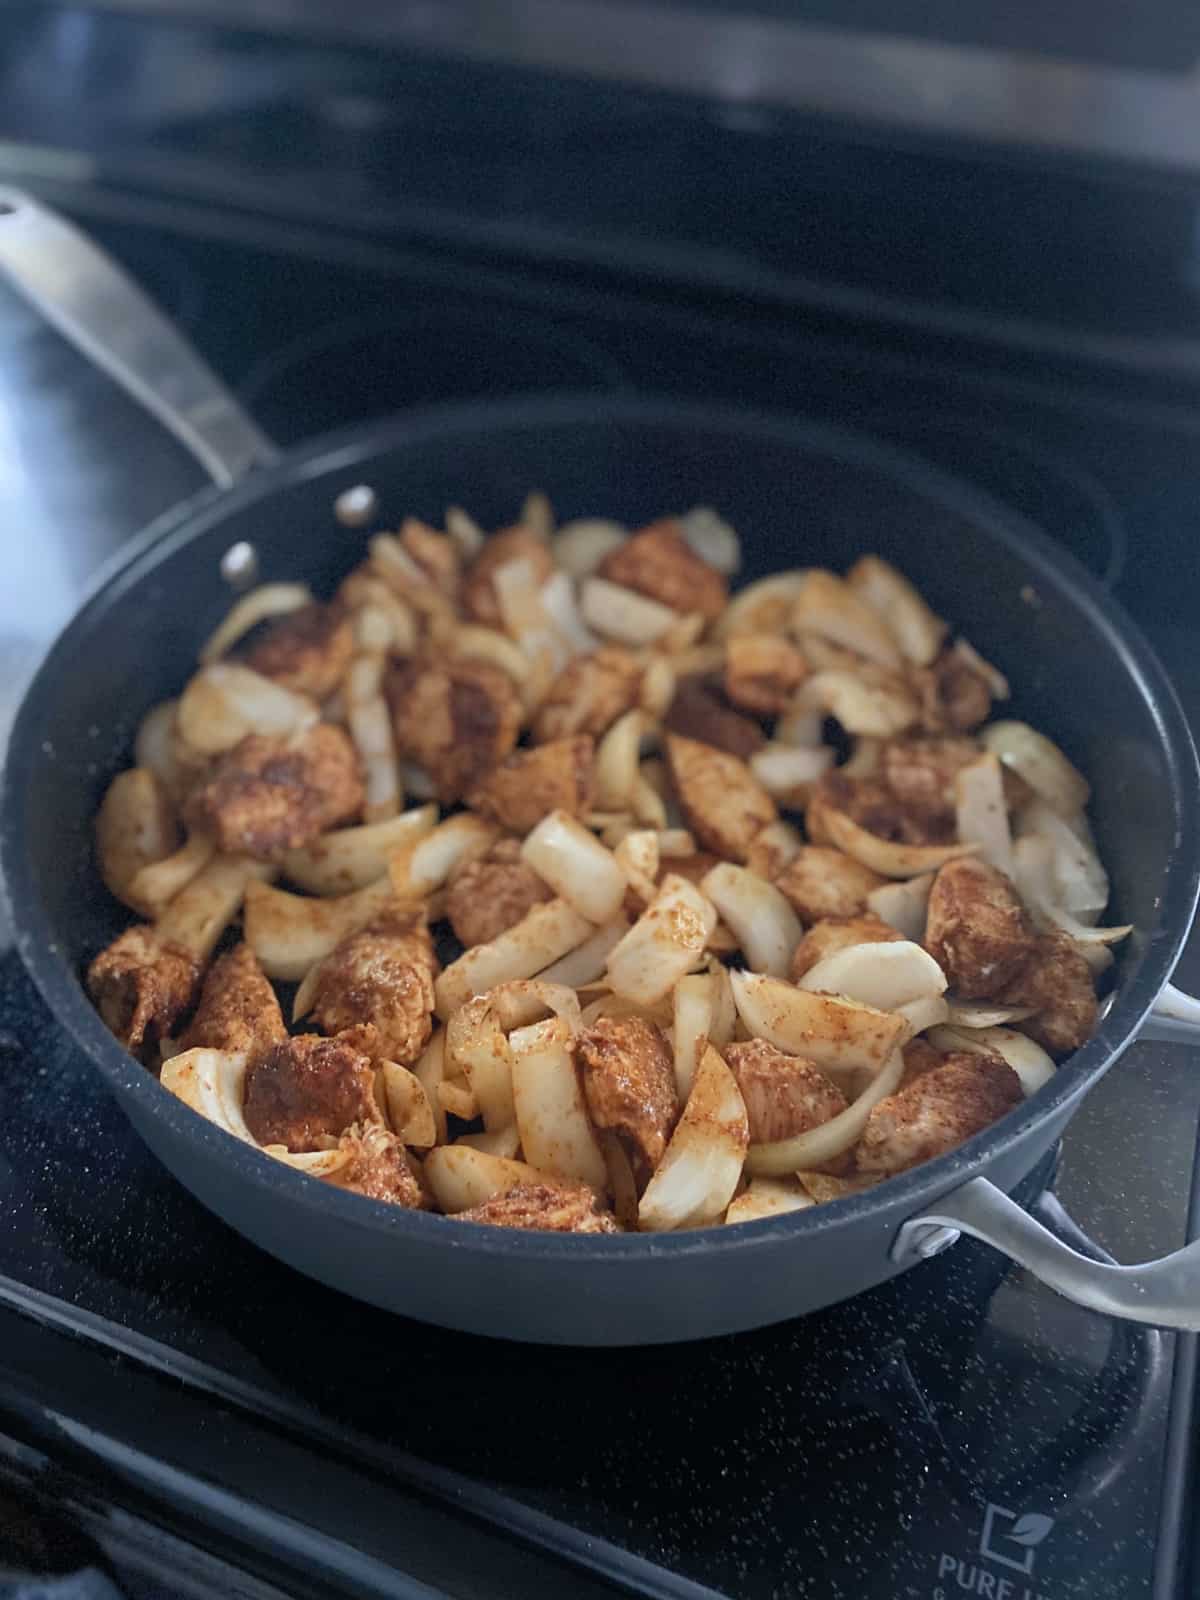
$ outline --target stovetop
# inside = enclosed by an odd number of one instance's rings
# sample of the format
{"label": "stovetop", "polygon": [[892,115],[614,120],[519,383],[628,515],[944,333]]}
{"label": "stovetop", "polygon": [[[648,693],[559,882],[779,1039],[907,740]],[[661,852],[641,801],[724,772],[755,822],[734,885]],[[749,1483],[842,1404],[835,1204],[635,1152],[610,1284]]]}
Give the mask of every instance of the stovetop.
{"label": "stovetop", "polygon": [[[526,1349],[433,1330],[356,1305],[277,1266],[200,1209],[143,1149],[84,1062],[54,1026],[11,952],[0,958],[0,1479],[52,1490],[94,1540],[184,1593],[180,1551],[202,1544],[247,1593],[602,1593],[940,1600],[962,1592],[998,1600],[1162,1600],[1187,1594],[1180,1501],[1194,1340],[1121,1327],[1070,1306],[970,1242],[851,1303],[774,1330],[675,1349],[605,1352]],[[648,283],[587,282],[325,231],[119,192],[42,183],[42,190],[96,230],[182,322],[279,441],[427,401],[556,387],[664,391],[834,417],[900,441],[990,488],[1073,549],[1138,616],[1167,661],[1200,730],[1192,528],[1200,412],[1095,374],[1071,384],[1033,364],[999,373],[968,356],[867,339],[852,324],[664,294]],[[0,590],[0,731],[35,653],[69,612],[92,570],[129,531],[199,483],[192,465],[14,301],[0,298],[0,525],[17,558]],[[1065,1136],[1059,1169],[1036,1173],[1025,1196],[1069,1233],[1071,1220],[1123,1261],[1160,1255],[1184,1242],[1200,1112],[1200,1071],[1184,1047],[1136,1045],[1085,1102]],[[212,1592],[212,1575],[188,1565],[188,1593]],[[1192,951],[1180,977],[1200,980],[1200,950]]]}

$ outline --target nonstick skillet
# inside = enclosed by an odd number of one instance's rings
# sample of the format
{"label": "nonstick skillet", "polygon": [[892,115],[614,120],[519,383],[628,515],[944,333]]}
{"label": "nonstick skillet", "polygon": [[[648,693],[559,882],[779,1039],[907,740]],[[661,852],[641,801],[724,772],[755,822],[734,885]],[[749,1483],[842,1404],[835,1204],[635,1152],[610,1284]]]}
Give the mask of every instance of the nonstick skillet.
{"label": "nonstick skillet", "polygon": [[[0,851],[20,952],[55,1014],[93,1061],[142,1137],[190,1190],[241,1233],[310,1276],[385,1308],[467,1331],[549,1343],[638,1344],[698,1338],[767,1324],[850,1297],[909,1267],[965,1231],[990,1242],[1076,1302],[1134,1320],[1200,1329],[1200,1243],[1141,1267],[1112,1267],[1080,1255],[1006,1197],[1061,1134],[1076,1105],[1140,1031],[1200,1041],[1200,1006],[1166,986],[1194,915],[1200,878],[1200,775],[1189,731],[1169,682],[1136,628],[1071,557],[986,496],[878,443],[825,425],[661,399],[542,397],[403,415],[278,454],[179,335],[109,261],[76,230],[23,194],[0,191],[0,268],[59,329],[151,409],[204,463],[216,483],[129,542],[48,654],[26,696],[11,736],[0,817]],[[865,1193],[758,1223],[653,1236],[569,1236],[465,1226],[330,1188],[263,1157],[190,1112],[113,1041],[80,986],[85,963],[127,920],[102,887],[92,859],[93,818],[107,781],[125,763],[137,721],[152,704],[176,693],[193,667],[198,646],[228,607],[238,572],[304,581],[325,594],[360,557],[367,530],[341,527],[331,512],[336,496],[360,483],[374,489],[384,522],[410,513],[437,521],[447,503],[463,501],[486,527],[504,524],[531,486],[544,487],[561,516],[606,515],[637,524],[674,505],[711,502],[740,530],[748,578],[801,562],[843,567],[866,548],[890,558],[1014,680],[1014,712],[1047,731],[1092,780],[1094,822],[1119,918],[1136,926],[1116,968],[1112,999],[1098,1033],[1024,1105],[956,1150]],[[19,530],[5,530],[6,548],[19,551]]]}

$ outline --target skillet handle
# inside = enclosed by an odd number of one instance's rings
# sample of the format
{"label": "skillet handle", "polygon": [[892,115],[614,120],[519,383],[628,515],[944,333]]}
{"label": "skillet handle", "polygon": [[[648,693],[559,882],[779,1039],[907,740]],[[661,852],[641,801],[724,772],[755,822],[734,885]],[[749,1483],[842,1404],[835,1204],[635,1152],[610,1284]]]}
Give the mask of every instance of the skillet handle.
{"label": "skillet handle", "polygon": [[902,1224],[890,1252],[893,1261],[905,1266],[935,1254],[966,1233],[989,1244],[1027,1269],[1040,1281],[1077,1304],[1128,1321],[1200,1332],[1200,1239],[1157,1261],[1128,1266],[1113,1265],[1091,1259],[1070,1247],[985,1178],[975,1178],[933,1203],[925,1213]]}
{"label": "skillet handle", "polygon": [[176,328],[115,261],[67,221],[20,190],[0,187],[0,271],[31,305],[88,360],[108,374],[157,419],[193,454],[220,487],[229,487],[254,467],[274,460],[279,452]]}
{"label": "skillet handle", "polygon": [[1190,996],[1168,983],[1160,993],[1151,1011],[1139,1030],[1138,1038],[1162,1042],[1200,1045],[1200,1001]]}

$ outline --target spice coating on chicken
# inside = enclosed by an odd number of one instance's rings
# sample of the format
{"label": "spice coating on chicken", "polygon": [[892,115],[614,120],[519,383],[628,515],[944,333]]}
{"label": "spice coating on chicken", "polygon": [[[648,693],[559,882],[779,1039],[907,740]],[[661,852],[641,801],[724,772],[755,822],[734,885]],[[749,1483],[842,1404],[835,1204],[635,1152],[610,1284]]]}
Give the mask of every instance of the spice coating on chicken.
{"label": "spice coating on chicken", "polygon": [[327,699],[341,683],[354,653],[353,623],[341,605],[312,603],[272,622],[243,657],[247,666],[292,692],[307,695],[319,701]]}
{"label": "spice coating on chicken", "polygon": [[618,646],[607,646],[571,660],[556,677],[533,720],[532,736],[536,745],[580,734],[599,738],[618,718],[638,704],[644,669],[634,654]]}
{"label": "spice coating on chicken", "polygon": [[367,1024],[375,1029],[379,1055],[405,1066],[415,1062],[432,1034],[435,959],[431,937],[422,915],[390,910],[342,941],[321,964],[314,988],[312,1014],[317,1025],[330,1035]]}
{"label": "spice coating on chicken", "polygon": [[1057,929],[1038,936],[1031,956],[1019,973],[995,995],[1000,1004],[1035,1007],[1036,1014],[1013,1025],[1042,1045],[1053,1057],[1060,1058],[1080,1048],[1094,1034],[1098,1020],[1098,1005],[1091,970],[1069,936]]}
{"label": "spice coating on chicken", "polygon": [[556,569],[547,543],[526,527],[517,526],[499,532],[490,537],[465,573],[461,590],[461,602],[466,616],[471,620],[494,627],[503,627],[503,620],[494,580],[496,571],[510,562],[526,560],[531,568],[535,588],[540,588]]}
{"label": "spice coating on chicken", "polygon": [[105,1023],[124,1048],[136,1054],[169,1034],[175,1022],[192,1004],[200,979],[201,967],[191,954],[181,948],[161,941],[152,926],[138,924],[126,930],[92,961],[87,972],[87,987]]}
{"label": "spice coating on chicken", "polygon": [[868,894],[888,881],[840,851],[806,844],[774,879],[776,886],[806,923],[832,918],[852,917],[864,911]]}
{"label": "spice coating on chicken", "polygon": [[737,635],[727,641],[723,686],[726,696],[736,706],[751,713],[773,716],[783,711],[797,688],[807,675],[808,669],[804,654],[786,639],[771,635]]}
{"label": "spice coating on chicken", "polygon": [[333,1148],[341,1134],[352,1126],[381,1122],[370,1059],[344,1041],[302,1034],[282,1041],[247,1069],[243,1113],[248,1130],[259,1145],[281,1144],[294,1153]]}
{"label": "spice coating on chicken", "polygon": [[700,677],[681,678],[662,724],[668,731],[728,753],[745,761],[766,744],[765,735],[757,722],[730,707],[712,685]]}
{"label": "spice coating on chicken", "polygon": [[213,834],[220,852],[270,860],[310,842],[328,829],[356,818],[363,808],[364,790],[359,758],[345,731],[328,723],[319,723],[302,734],[285,737],[248,735],[217,761],[208,779],[190,794],[186,807],[187,818],[195,829]]}
{"label": "spice coating on chicken", "polygon": [[528,750],[517,750],[492,770],[467,799],[472,809],[514,833],[527,834],[550,812],[558,809],[579,817],[591,808],[594,745],[590,737],[578,736],[547,743]]}
{"label": "spice coating on chicken", "polygon": [[952,989],[963,998],[994,998],[1023,969],[1035,950],[1036,934],[1011,881],[996,868],[966,856],[952,861],[940,868],[930,892],[924,945],[944,971]]}
{"label": "spice coating on chicken", "polygon": [[832,1119],[848,1107],[845,1095],[810,1061],[780,1051],[766,1041],[760,1039],[727,1044],[722,1053],[741,1091],[748,1118],[750,1139],[753,1144],[774,1142],[800,1135]]}
{"label": "spice coating on chicken", "polygon": [[508,674],[488,662],[467,657],[438,661],[411,661],[393,666],[385,680],[385,692],[392,714],[398,752],[413,760],[427,772],[443,804],[457,803],[489,770],[513,750],[520,728],[523,708]]}
{"label": "spice coating on chicken", "polygon": [[903,1171],[959,1145],[1020,1103],[1023,1097],[1020,1082],[1012,1067],[997,1055],[955,1051],[945,1056],[940,1066],[919,1075],[905,1087],[880,1101],[871,1111],[856,1153],[859,1171],[889,1174]]}
{"label": "spice coating on chicken", "polygon": [[676,520],[668,518],[643,528],[609,553],[597,568],[599,577],[653,599],[682,614],[698,613],[707,620],[715,620],[723,611],[728,599],[728,586],[723,576],[694,552],[684,537]]}
{"label": "spice coating on chicken", "polygon": [[730,860],[744,861],[754,837],[766,825],[777,820],[775,803],[742,760],[694,740],[671,734],[667,737],[667,751],[671,774],[687,824],[700,845]]}
{"label": "spice coating on chicken", "polygon": [[986,679],[952,650],[947,650],[928,668],[913,669],[911,676],[920,698],[921,708],[921,726],[932,735],[967,733],[983,724],[991,713],[992,693]]}
{"label": "spice coating on chicken", "polygon": [[349,1158],[345,1164],[329,1175],[326,1181],[340,1188],[411,1209],[429,1209],[431,1201],[417,1162],[396,1135],[377,1125],[355,1127],[342,1135],[337,1148]]}
{"label": "spice coating on chicken", "polygon": [[485,856],[465,862],[456,869],[448,884],[446,894],[446,914],[456,936],[465,947],[488,943],[522,920],[534,906],[554,898],[552,890],[521,857],[521,845],[518,839],[501,839],[495,844]]}
{"label": "spice coating on chicken", "polygon": [[600,1207],[594,1192],[586,1187],[562,1188],[548,1184],[527,1184],[517,1186],[475,1207],[455,1213],[451,1220],[481,1223],[506,1227],[559,1232],[612,1234],[621,1231],[612,1215]]}
{"label": "spice coating on chicken", "polygon": [[882,776],[889,789],[908,813],[939,823],[953,823],[955,816],[955,779],[961,770],[979,758],[980,750],[975,741],[959,738],[904,738],[887,741],[882,750]]}
{"label": "spice coating on chicken", "polygon": [[638,1018],[601,1018],[577,1036],[575,1048],[590,1116],[596,1127],[613,1131],[624,1146],[640,1190],[644,1188],[661,1159],[680,1112],[672,1056],[660,1029]]}
{"label": "spice coating on chicken", "polygon": [[244,1053],[253,1061],[287,1036],[287,1030],[276,994],[251,947],[243,941],[217,959],[205,977],[196,1013],[178,1042],[180,1049],[206,1048]]}

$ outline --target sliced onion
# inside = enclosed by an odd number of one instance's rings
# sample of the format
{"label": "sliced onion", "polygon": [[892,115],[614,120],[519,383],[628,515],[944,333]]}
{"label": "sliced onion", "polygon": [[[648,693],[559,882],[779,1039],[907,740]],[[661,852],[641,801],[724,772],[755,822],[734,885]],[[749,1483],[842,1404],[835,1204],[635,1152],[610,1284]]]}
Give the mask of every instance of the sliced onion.
{"label": "sliced onion", "polygon": [[449,636],[448,647],[451,657],[482,660],[500,668],[518,688],[524,688],[531,675],[531,661],[514,641],[496,629],[478,624],[462,624]]}
{"label": "sliced onion", "polygon": [[770,742],[752,754],[749,763],[752,771],[766,790],[776,797],[786,797],[793,791],[814,782],[833,766],[835,751],[826,745],[812,748]]}
{"label": "sliced onion", "polygon": [[955,777],[956,828],[959,841],[976,845],[979,858],[1011,877],[1013,870],[1013,849],[1000,762],[990,751],[961,769]]}
{"label": "sliced onion", "polygon": [[472,948],[443,971],[435,983],[438,1016],[445,1020],[472,995],[482,993],[510,980],[532,977],[589,938],[595,929],[564,900],[557,899],[534,906],[524,918],[492,941]]}
{"label": "sliced onion", "polygon": [[949,1008],[943,995],[924,995],[896,1007],[896,1014],[904,1018],[907,1025],[907,1037],[905,1042],[935,1026],[943,1024],[948,1020]]}
{"label": "sliced onion", "polygon": [[518,557],[496,568],[492,578],[499,610],[506,630],[531,662],[547,661],[552,674],[560,671],[572,653],[570,645],[553,621],[545,606],[531,558]]}
{"label": "sliced onion", "polygon": [[473,1088],[464,1080],[453,1080],[446,1078],[438,1085],[437,1092],[439,1106],[444,1114],[454,1116],[463,1121],[475,1121],[480,1115],[480,1108]]}
{"label": "sliced onion", "polygon": [[795,701],[777,720],[773,736],[775,744],[811,750],[819,749],[823,744],[825,714],[820,708]]}
{"label": "sliced onion", "polygon": [[560,1018],[525,1030],[526,1037],[520,1040],[513,1036],[512,1065],[512,1088],[521,1146],[528,1161],[540,1170],[566,1182],[584,1183],[603,1193],[608,1187],[608,1169],[588,1118],[582,1090],[571,1049],[569,1029]]}
{"label": "sliced onion", "polygon": [[438,1147],[425,1157],[424,1170],[440,1211],[449,1215],[474,1208],[518,1186],[543,1183],[546,1179],[539,1171],[523,1162],[503,1158],[466,1145],[461,1140],[452,1145]]}
{"label": "sliced onion", "polygon": [[905,1019],[849,999],[802,990],[773,977],[736,970],[729,973],[737,1013],[753,1038],[762,1038],[787,1053],[804,1056],[826,1071],[849,1073],[865,1068],[877,1072],[902,1042],[908,1031]]}
{"label": "sliced onion", "polygon": [[1088,783],[1056,745],[1027,724],[1014,721],[1001,721],[985,727],[979,735],[985,746],[1063,816],[1072,816],[1086,807],[1090,792]]}
{"label": "sliced onion", "polygon": [[548,981],[544,976],[535,979],[515,980],[499,985],[488,993],[500,1026],[507,1032],[526,1026],[540,1019],[547,1014],[563,1022],[572,1036],[580,1030],[581,1006],[575,990],[560,982]]}
{"label": "sliced onion", "polygon": [[1001,1056],[1012,1068],[1019,1079],[1026,1098],[1031,1096],[1054,1076],[1056,1069],[1053,1060],[1043,1048],[1025,1034],[1006,1027],[963,1029],[948,1026],[935,1029],[930,1035],[930,1042],[938,1049],[945,1052],[962,1051]]}
{"label": "sliced onion", "polygon": [[169,700],[155,705],[141,721],[134,742],[134,760],[136,767],[152,770],[170,793],[176,793],[179,787],[180,773],[175,751],[175,741],[178,700]]}
{"label": "sliced onion", "polygon": [[950,653],[985,682],[993,699],[1002,701],[1010,698],[1011,692],[1007,678],[981,656],[969,643],[966,639],[960,637],[955,641]]}
{"label": "sliced onion", "polygon": [[628,917],[622,912],[597,930],[590,938],[539,974],[540,980],[575,989],[594,982],[605,973],[608,957],[630,926]]}
{"label": "sliced onion", "polygon": [[672,627],[661,636],[659,642],[661,648],[672,658],[689,651],[697,645],[706,628],[707,620],[701,613],[694,612],[678,616]]}
{"label": "sliced onion", "polygon": [[344,582],[339,593],[344,602],[359,614],[366,608],[386,615],[389,624],[390,642],[388,647],[393,654],[410,655],[415,651],[418,638],[417,620],[413,610],[384,580],[363,568],[351,573]]}
{"label": "sliced onion", "polygon": [[635,830],[626,833],[614,849],[614,858],[628,887],[646,904],[654,899],[658,891],[658,878],[660,867],[658,836],[655,831],[647,829]]}
{"label": "sliced onion", "polygon": [[919,708],[915,695],[900,677],[873,679],[859,672],[840,667],[829,667],[816,672],[806,680],[799,692],[800,702],[833,717],[847,733],[871,737],[888,738],[904,733],[918,720]]}
{"label": "sliced onion", "polygon": [[646,780],[639,769],[631,797],[631,802],[636,819],[646,827],[658,832],[666,829],[668,821],[668,814],[661,796],[651,783]]}
{"label": "sliced onion", "polygon": [[[362,767],[365,788],[364,817],[369,824],[396,817],[404,801],[392,717],[381,690],[384,656],[360,657],[354,661],[346,686],[346,715],[349,731]],[[355,669],[368,668],[360,676]]]}
{"label": "sliced onion", "polygon": [[1042,836],[1050,841],[1054,850],[1053,869],[1054,888],[1051,898],[1068,912],[1081,919],[1101,912],[1107,904],[1110,891],[1108,875],[1094,847],[1085,815],[1081,814],[1069,819],[1063,817],[1042,799],[1035,798],[1022,808],[1018,821],[1018,832],[1022,835]]}
{"label": "sliced onion", "polygon": [[444,884],[458,867],[485,854],[500,835],[499,828],[472,813],[463,812],[446,820],[430,831],[407,841],[390,855],[388,866],[392,887],[398,899],[408,901],[424,898]]}
{"label": "sliced onion", "polygon": [[934,873],[926,873],[904,881],[885,884],[867,894],[866,905],[875,915],[909,939],[918,942],[924,941],[929,897],[934,879]]}
{"label": "sliced onion", "polygon": [[462,1135],[455,1141],[455,1147],[463,1146],[495,1157],[511,1160],[517,1158],[520,1148],[520,1136],[515,1121],[505,1127],[495,1130]]}
{"label": "sliced onion", "polygon": [[796,981],[800,989],[841,995],[883,1011],[893,1011],[918,998],[945,993],[947,980],[937,962],[916,941],[901,940],[855,944],[836,951],[818,961]]}
{"label": "sliced onion", "polygon": [[345,938],[358,931],[394,901],[392,886],[386,876],[362,889],[338,897],[316,898],[295,895],[253,880],[245,887],[244,935],[268,977],[299,982],[314,964],[324,959]]}
{"label": "sliced onion", "polygon": [[637,1221],[642,1231],[664,1231],[714,1221],[726,1211],[740,1178],[748,1142],[748,1121],[744,1102],[732,1072],[717,1051],[710,1046],[703,1052],[685,1109],[663,1156],[640,1201]]}
{"label": "sliced onion", "polygon": [[593,781],[594,801],[598,811],[631,811],[634,790],[637,785],[642,738],[647,726],[644,714],[635,708],[617,719],[603,737],[596,751]]}
{"label": "sliced onion", "polygon": [[604,638],[635,647],[653,645],[678,621],[678,614],[670,608],[646,596],[597,576],[590,576],[583,581],[580,591],[580,610],[585,623]]}
{"label": "sliced onion", "polygon": [[1019,1006],[1004,1006],[985,1001],[973,1001],[947,996],[948,1006],[947,1022],[950,1026],[974,1030],[1006,1025],[1033,1015],[1036,1008]]}
{"label": "sliced onion", "polygon": [[1021,897],[1040,922],[1056,926],[1069,935],[1081,950],[1089,946],[1107,946],[1121,941],[1133,931],[1132,924],[1110,927],[1097,927],[1084,923],[1053,902],[1050,896],[1054,878],[1055,847],[1052,841],[1040,835],[1026,835],[1016,841],[1014,848],[1014,876]]}
{"label": "sliced onion", "polygon": [[821,805],[819,809],[820,820],[832,844],[881,876],[896,879],[911,878],[938,869],[948,861],[974,852],[973,846],[966,844],[939,846],[907,845],[886,840],[862,828],[847,815],[829,806]]}
{"label": "sliced onion", "polygon": [[129,882],[122,898],[135,909],[152,920],[157,920],[176,897],[208,866],[215,853],[215,845],[211,838],[195,833],[178,849],[169,856],[140,868]]}
{"label": "sliced onion", "polygon": [[390,857],[397,851],[429,835],[437,820],[437,806],[425,805],[381,821],[327,832],[310,844],[286,852],[281,860],[285,876],[307,892],[323,896],[342,894],[368,885],[387,873]]}
{"label": "sliced onion", "polygon": [[445,1047],[446,1031],[444,1027],[438,1027],[413,1068],[413,1073],[422,1086],[433,1113],[437,1144],[445,1144],[448,1134],[445,1109],[439,1095],[439,1089],[445,1078]]}
{"label": "sliced onion", "polygon": [[668,828],[659,831],[657,837],[660,859],[686,858],[696,854],[697,847],[694,837],[688,830],[681,828]]}
{"label": "sliced onion", "polygon": [[754,1221],[812,1207],[815,1202],[796,1180],[758,1177],[752,1179],[748,1187],[730,1203],[725,1216],[726,1226]]}
{"label": "sliced onion", "polygon": [[449,1019],[446,1031],[446,1059],[463,1070],[487,1129],[492,1132],[514,1121],[514,1105],[511,1052],[490,995],[477,994],[459,1007]]}
{"label": "sliced onion", "polygon": [[787,631],[795,602],[803,586],[807,572],[801,568],[774,574],[744,587],[734,596],[725,608],[714,629],[714,639],[720,643],[738,634],[781,634]]}
{"label": "sliced onion", "polygon": [[732,576],[739,570],[742,557],[740,541],[734,529],[711,507],[697,506],[678,519],[683,538],[698,557],[726,577]]}
{"label": "sliced onion", "polygon": [[894,1049],[869,1085],[846,1109],[830,1120],[807,1132],[783,1141],[750,1146],[746,1159],[746,1170],[755,1175],[778,1176],[825,1165],[848,1150],[860,1138],[872,1108],[898,1088],[904,1072],[904,1061],[900,1049]]}
{"label": "sliced onion", "polygon": [[814,635],[884,667],[897,669],[903,662],[893,633],[876,613],[846,581],[823,569],[813,569],[807,575],[796,597],[791,616],[791,626],[801,636]]}
{"label": "sliced onion", "polygon": [[[803,847],[803,839],[796,827],[785,820],[780,819],[759,830],[748,848],[746,859],[748,869],[772,883],[796,857]],[[679,854],[691,854],[690,850]]]}
{"label": "sliced onion", "polygon": [[560,571],[555,573],[543,583],[540,593],[545,612],[574,653],[589,653],[598,646],[599,641],[586,625],[579,610],[574,583],[568,573]]}
{"label": "sliced onion", "polygon": [[792,907],[780,891],[764,879],[746,869],[723,861],[710,870],[701,881],[700,887],[732,931],[753,970],[782,978],[789,973],[792,957],[804,931]]}
{"label": "sliced onion", "polygon": [[157,933],[164,942],[180,946],[202,963],[208,960],[225,930],[237,915],[252,889],[265,889],[278,870],[274,864],[255,861],[249,858],[216,854],[172,899],[157,921]]}
{"label": "sliced onion", "polygon": [[913,585],[895,568],[878,556],[868,555],[858,560],[847,575],[848,582],[858,595],[877,615],[897,641],[904,656],[916,665],[927,666],[936,658],[947,631],[947,624],[936,616]]}
{"label": "sliced onion", "polygon": [[187,685],[177,707],[177,729],[188,746],[201,754],[214,755],[230,750],[249,734],[284,735],[302,731],[319,721],[319,707],[309,698],[293,692],[239,663],[217,662],[198,671]]}
{"label": "sliced onion", "polygon": [[262,585],[247,593],[238,600],[202,648],[199,658],[203,665],[217,660],[254,627],[265,619],[289,614],[313,603],[313,595],[307,585],[281,582]]}
{"label": "sliced onion", "polygon": [[649,661],[643,674],[640,692],[640,707],[650,719],[658,720],[665,716],[675,696],[677,683],[677,675],[671,660],[660,654],[655,654]]}
{"label": "sliced onion", "polygon": [[564,525],[552,542],[552,552],[557,565],[574,580],[582,580],[593,574],[608,555],[625,543],[628,536],[626,528],[617,522],[604,519],[578,519]]}
{"label": "sliced onion", "polygon": [[486,538],[484,532],[469,514],[462,507],[452,506],[446,510],[444,522],[446,532],[455,544],[464,562],[470,562],[482,551]]}
{"label": "sliced onion", "polygon": [[259,1147],[273,1159],[308,1176],[319,1179],[328,1179],[344,1168],[350,1159],[350,1151],[339,1149],[305,1152],[292,1152],[282,1143]]}
{"label": "sliced onion", "polygon": [[593,924],[606,924],[618,914],[624,899],[627,882],[617,858],[582,824],[564,810],[555,810],[544,817],[526,838],[521,848],[522,858],[551,888]]}
{"label": "sliced onion", "polygon": [[427,1150],[436,1143],[437,1133],[434,1112],[421,1082],[408,1068],[391,1061],[384,1061],[381,1065],[388,1119],[394,1132],[407,1145]]}
{"label": "sliced onion", "polygon": [[255,1143],[243,1117],[244,1085],[248,1059],[248,1053],[197,1048],[173,1055],[162,1067],[160,1081],[164,1088],[226,1132],[247,1143]]}
{"label": "sliced onion", "polygon": [[675,1079],[681,1103],[685,1103],[690,1093],[702,1046],[708,1040],[713,1020],[716,997],[716,981],[711,973],[688,975],[678,981],[673,992],[673,1044]]}
{"label": "sliced onion", "polygon": [[716,909],[694,884],[677,875],[668,874],[645,912],[610,953],[607,968],[609,981],[616,994],[641,1004],[650,1004],[668,995],[676,982],[702,961],[706,944],[717,923]]}
{"label": "sliced onion", "polygon": [[555,529],[555,519],[550,500],[544,491],[532,490],[525,496],[518,521],[519,525],[527,529],[540,539],[548,540],[553,536]]}

